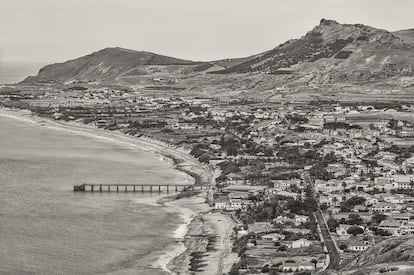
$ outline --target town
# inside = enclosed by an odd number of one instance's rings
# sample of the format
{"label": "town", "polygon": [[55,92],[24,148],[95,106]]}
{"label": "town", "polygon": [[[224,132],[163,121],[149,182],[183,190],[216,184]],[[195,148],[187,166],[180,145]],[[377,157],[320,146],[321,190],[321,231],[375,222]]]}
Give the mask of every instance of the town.
{"label": "town", "polygon": [[213,211],[225,213],[237,221],[233,231],[233,252],[238,254],[239,260],[231,269],[230,274],[253,274],[258,273],[279,274],[288,273],[309,274],[329,268],[336,269],[352,260],[354,256],[383,240],[414,233],[414,143],[413,106],[402,102],[388,103],[370,102],[300,101],[290,102],[286,101],[270,102],[256,98],[225,97],[191,97],[172,92],[168,95],[156,90],[137,91],[115,87],[101,87],[88,82],[57,85],[6,87],[0,91],[0,107],[28,109],[39,116],[65,122],[74,122],[138,137],[144,136],[159,140],[171,146],[184,148],[202,163],[220,171],[208,201]]}

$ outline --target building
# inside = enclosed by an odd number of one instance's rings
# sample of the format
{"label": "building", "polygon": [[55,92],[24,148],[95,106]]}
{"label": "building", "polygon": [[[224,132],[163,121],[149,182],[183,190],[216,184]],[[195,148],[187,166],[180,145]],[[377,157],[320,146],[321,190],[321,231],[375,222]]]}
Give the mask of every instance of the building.
{"label": "building", "polygon": [[401,234],[400,231],[401,224],[399,221],[392,219],[386,219],[388,220],[384,220],[379,224],[378,229],[389,233],[393,235],[394,236],[398,236]]}
{"label": "building", "polygon": [[414,234],[414,222],[404,222],[401,227],[400,229],[400,233],[403,235],[412,234]]}
{"label": "building", "polygon": [[214,202],[214,209],[216,209],[225,210],[227,206],[228,202],[226,201],[218,201]]}
{"label": "building", "polygon": [[371,245],[371,243],[367,241],[359,240],[350,240],[347,244],[347,248],[348,250],[357,252],[364,251],[370,247]]}
{"label": "building", "polygon": [[270,233],[272,234],[268,234],[261,236],[262,241],[263,240],[273,241],[277,241],[284,240],[285,239],[285,235],[277,233]]}
{"label": "building", "polygon": [[290,248],[295,248],[308,247],[312,245],[312,241],[302,238],[301,239],[290,242],[292,243],[287,246]]}
{"label": "building", "polygon": [[351,226],[352,225],[344,224],[339,224],[339,225],[336,229],[336,234],[339,236],[348,236],[350,235],[347,231]]}
{"label": "building", "polygon": [[304,215],[295,215],[294,219],[294,223],[297,225],[299,225],[303,223],[309,222],[309,217]]}
{"label": "building", "polygon": [[295,272],[308,270],[312,270],[316,267],[311,263],[296,263],[284,262],[281,269],[284,272]]}
{"label": "building", "polygon": [[288,189],[290,186],[295,185],[299,186],[301,183],[301,181],[297,179],[292,179],[294,180],[272,180],[272,182],[274,186],[275,189],[284,190]]}
{"label": "building", "polygon": [[400,205],[392,203],[384,202],[380,202],[376,204],[374,204],[371,208],[371,210],[374,212],[389,212],[398,210],[402,208]]}

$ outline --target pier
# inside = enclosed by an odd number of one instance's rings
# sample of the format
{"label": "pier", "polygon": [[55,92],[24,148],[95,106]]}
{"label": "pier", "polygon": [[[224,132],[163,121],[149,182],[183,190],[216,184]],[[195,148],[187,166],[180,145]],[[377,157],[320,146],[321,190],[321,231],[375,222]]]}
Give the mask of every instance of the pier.
{"label": "pier", "polygon": [[74,192],[125,192],[123,193],[130,192],[138,192],[142,193],[146,192],[155,193],[165,193],[176,192],[189,191],[202,190],[202,186],[196,186],[192,184],[188,185],[169,185],[163,184],[165,185],[137,184],[89,184],[85,183],[83,184],[74,186]]}

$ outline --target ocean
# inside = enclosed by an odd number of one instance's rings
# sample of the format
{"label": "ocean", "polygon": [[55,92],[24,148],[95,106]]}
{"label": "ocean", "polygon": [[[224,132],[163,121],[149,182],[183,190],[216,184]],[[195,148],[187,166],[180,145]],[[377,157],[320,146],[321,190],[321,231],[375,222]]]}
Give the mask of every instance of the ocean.
{"label": "ocean", "polygon": [[188,175],[174,169],[170,163],[153,154],[125,144],[87,136],[83,136],[63,130],[51,129],[39,125],[0,116],[0,274],[163,274],[167,273],[155,265],[161,255],[177,248],[177,241],[174,237],[175,231],[184,221],[178,210],[155,204],[155,198],[149,194],[131,193],[73,193],[73,185],[85,182],[118,183],[128,182],[147,183],[182,183],[190,180]]}
{"label": "ocean", "polygon": [[29,62],[25,63],[21,62],[0,62],[0,84],[14,84],[19,82],[23,80],[29,76],[35,75],[38,73],[39,69],[48,64],[46,63],[39,63]]}

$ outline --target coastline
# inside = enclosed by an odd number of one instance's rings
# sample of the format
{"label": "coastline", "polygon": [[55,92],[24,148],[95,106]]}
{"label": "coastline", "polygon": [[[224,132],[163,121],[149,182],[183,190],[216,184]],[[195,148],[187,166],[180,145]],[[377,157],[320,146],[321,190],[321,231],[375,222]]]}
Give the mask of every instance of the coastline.
{"label": "coastline", "polygon": [[[148,203],[163,206],[168,211],[179,213],[183,221],[173,233],[173,238],[177,240],[173,247],[168,247],[161,255],[157,261],[153,263],[153,267],[159,268],[170,274],[190,274],[189,268],[184,266],[190,266],[190,260],[192,253],[200,251],[200,246],[194,245],[206,238],[202,234],[212,236],[217,234],[221,242],[227,244],[231,242],[228,235],[224,233],[232,230],[233,224],[231,220],[220,214],[215,215],[223,216],[219,221],[227,220],[224,225],[217,226],[217,220],[210,217],[210,208],[206,201],[208,193],[204,191],[200,193],[191,194],[183,197],[178,194],[161,196]],[[72,133],[106,139],[113,142],[119,142],[138,147],[141,150],[148,151],[162,157],[163,160],[168,161],[173,165],[173,168],[188,175],[194,180],[194,184],[207,186],[214,185],[218,171],[214,171],[208,166],[200,163],[182,148],[177,148],[163,142],[143,136],[139,137],[128,136],[118,131],[112,131],[100,129],[78,123],[74,123],[58,122],[48,118],[43,118],[34,114],[29,110],[16,110],[4,108],[0,108],[0,115],[7,117],[32,123],[52,129],[65,130]],[[215,256],[210,258],[205,268],[208,272],[204,274],[222,274],[223,256],[227,256],[231,253],[227,249],[222,251],[216,251]],[[200,220],[204,222],[200,226]],[[193,236],[199,236],[194,239]]]}

